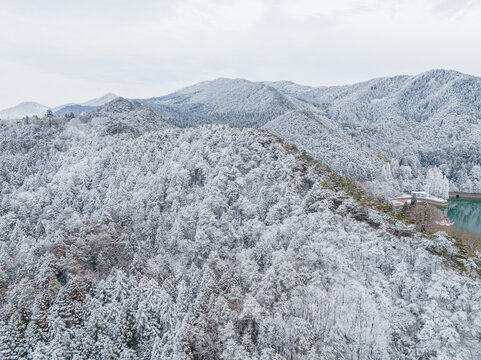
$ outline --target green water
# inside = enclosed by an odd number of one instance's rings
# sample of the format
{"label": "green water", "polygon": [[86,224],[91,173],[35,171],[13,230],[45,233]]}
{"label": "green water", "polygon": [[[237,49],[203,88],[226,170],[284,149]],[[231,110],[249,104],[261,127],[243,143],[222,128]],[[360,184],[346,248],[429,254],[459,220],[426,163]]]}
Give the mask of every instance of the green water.
{"label": "green water", "polygon": [[453,199],[448,200],[448,206],[445,212],[446,216],[454,223],[454,227],[460,228],[473,233],[481,233],[481,200]]}

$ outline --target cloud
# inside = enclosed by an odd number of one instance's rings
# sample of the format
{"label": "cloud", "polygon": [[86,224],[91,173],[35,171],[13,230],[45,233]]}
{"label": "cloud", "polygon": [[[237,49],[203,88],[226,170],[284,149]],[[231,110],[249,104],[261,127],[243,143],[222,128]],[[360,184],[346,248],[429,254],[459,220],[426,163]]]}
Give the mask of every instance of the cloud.
{"label": "cloud", "polygon": [[476,1],[410,0],[337,0],[301,0],[297,1],[277,0],[192,0],[166,1],[140,0],[135,2],[123,0],[47,1],[22,0],[0,2],[0,77],[3,83],[0,89],[0,109],[24,100],[35,100],[49,105],[86,99],[110,91],[129,97],[157,96],[195,82],[220,76],[241,77],[256,80],[270,80],[287,79],[306,84],[319,85],[350,83],[378,76],[420,72],[433,68],[451,68],[478,75],[481,52],[476,45],[481,34],[480,7]]}
{"label": "cloud", "polygon": [[366,11],[370,11],[381,4],[374,0],[361,1],[349,0],[339,0],[335,1],[323,0],[299,0],[301,1],[286,2],[284,5],[284,12],[286,16],[296,19],[303,19],[311,17],[343,15],[362,12]]}

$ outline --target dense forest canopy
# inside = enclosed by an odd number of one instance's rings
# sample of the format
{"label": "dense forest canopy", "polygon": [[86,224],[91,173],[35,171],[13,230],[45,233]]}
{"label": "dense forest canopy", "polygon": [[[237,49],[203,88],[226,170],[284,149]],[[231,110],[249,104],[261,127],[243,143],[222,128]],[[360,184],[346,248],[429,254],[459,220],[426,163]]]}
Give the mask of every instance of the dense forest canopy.
{"label": "dense forest canopy", "polygon": [[457,248],[442,234],[421,237],[413,228],[375,210],[364,207],[341,190],[328,186],[332,173],[266,132],[215,125],[181,129],[168,125],[150,110],[119,98],[94,113],[74,119],[56,118],[50,123],[40,120],[17,126],[2,123],[0,132],[0,352],[2,359],[427,359],[478,359],[481,355],[481,286],[474,261],[460,258],[465,272],[447,265],[442,253],[456,258]]}

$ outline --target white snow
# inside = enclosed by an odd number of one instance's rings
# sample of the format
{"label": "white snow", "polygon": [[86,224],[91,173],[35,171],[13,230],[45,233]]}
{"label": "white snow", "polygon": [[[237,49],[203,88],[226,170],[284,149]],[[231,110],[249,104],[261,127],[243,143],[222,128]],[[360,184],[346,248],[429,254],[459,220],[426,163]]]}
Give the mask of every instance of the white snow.
{"label": "white snow", "polygon": [[0,119],[9,120],[21,119],[26,116],[31,116],[36,115],[42,117],[48,109],[48,107],[38,103],[34,102],[22,102],[16,106],[6,109],[0,111]]}

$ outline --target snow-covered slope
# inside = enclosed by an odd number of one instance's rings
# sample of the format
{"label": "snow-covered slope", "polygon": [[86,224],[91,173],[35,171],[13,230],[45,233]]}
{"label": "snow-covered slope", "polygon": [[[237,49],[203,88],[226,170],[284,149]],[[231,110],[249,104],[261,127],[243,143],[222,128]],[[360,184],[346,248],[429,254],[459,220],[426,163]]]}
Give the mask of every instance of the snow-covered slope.
{"label": "snow-covered slope", "polygon": [[[222,123],[234,126],[261,127],[289,141],[343,174],[359,180],[370,181],[366,185],[381,195],[386,196],[404,190],[422,189],[429,169],[439,168],[451,183],[451,188],[481,193],[481,177],[478,170],[481,164],[481,79],[453,71],[433,70],[416,76],[400,76],[376,79],[350,86],[318,87],[301,86],[288,81],[255,83],[239,79],[220,79],[201,83],[163,97],[136,101],[150,107],[168,121],[179,126],[197,126],[208,123]],[[327,125],[329,138],[323,126],[318,124]]]}
{"label": "snow-covered slope", "polygon": [[168,121],[178,126],[198,126],[209,123],[220,123],[240,127],[259,127],[278,116],[296,108],[290,99],[271,87],[241,79],[230,79],[223,78],[212,81],[206,81],[165,96],[156,98],[137,100],[139,102],[150,107]]}
{"label": "snow-covered slope", "polygon": [[74,115],[78,115],[89,112],[97,110],[101,106],[115,99],[120,97],[112,93],[108,93],[101,97],[90,100],[79,104],[71,103],[59,106],[53,109],[54,113],[59,116],[63,116],[67,114],[73,113]]}
{"label": "snow-covered slope", "polygon": [[[1,124],[0,141],[0,352],[3,359],[35,358],[110,359],[474,359],[481,357],[481,284],[473,261],[464,259],[451,242],[440,234],[426,238],[391,217],[362,206],[344,192],[336,175],[266,132],[215,125],[184,129],[167,126],[150,112],[120,98],[92,114],[70,120],[35,121],[17,126]],[[465,264],[466,274],[462,274],[454,261]]]}
{"label": "snow-covered slope", "polygon": [[16,106],[6,109],[0,111],[0,119],[12,120],[15,119],[21,119],[26,116],[38,115],[39,117],[43,116],[47,109],[49,108],[39,103],[33,102],[22,102]]}
{"label": "snow-covered slope", "polygon": [[98,98],[92,99],[88,101],[79,104],[79,105],[86,106],[101,106],[119,97],[119,96],[113,93],[108,93]]}
{"label": "snow-covered slope", "polygon": [[381,175],[382,169],[385,164],[383,160],[378,158],[372,151],[368,151],[344,134],[331,124],[330,120],[312,112],[306,111],[291,111],[274,119],[262,126],[262,128],[278,136],[285,141],[296,145],[322,163],[328,165],[337,172],[344,176],[368,181],[378,179]]}
{"label": "snow-covered slope", "polygon": [[323,87],[316,88],[297,85],[289,82],[267,83],[287,95],[314,104],[322,114],[336,122],[346,134],[352,137],[357,143],[365,145],[389,158],[397,158],[402,165],[409,166],[414,176],[424,175],[428,169],[435,166],[440,167],[450,180],[454,188],[481,192],[480,182],[477,173],[470,173],[474,166],[481,165],[481,100],[481,79],[454,71],[433,70],[416,76],[403,76],[375,79],[351,86]]}

